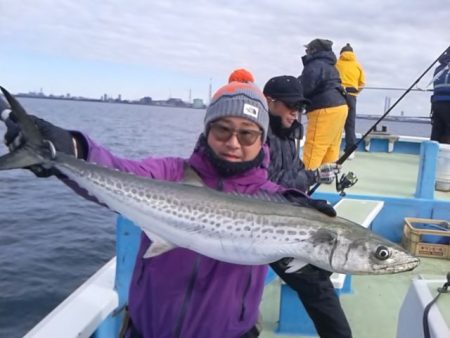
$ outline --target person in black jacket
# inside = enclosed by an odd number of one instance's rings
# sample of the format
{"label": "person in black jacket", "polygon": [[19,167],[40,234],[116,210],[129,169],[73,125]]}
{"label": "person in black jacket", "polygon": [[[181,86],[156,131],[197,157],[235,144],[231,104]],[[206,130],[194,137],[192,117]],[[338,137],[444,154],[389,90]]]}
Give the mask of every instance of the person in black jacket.
{"label": "person in black jacket", "polygon": [[[327,163],[314,170],[306,170],[304,164],[300,159],[296,143],[302,136],[302,127],[298,120],[298,113],[310,102],[303,97],[302,86],[299,80],[292,76],[278,76],[271,79],[266,83],[263,92],[267,99],[269,108],[269,117],[270,121],[267,140],[270,150],[269,179],[283,186],[298,189],[305,192],[312,185],[316,183],[331,183],[341,168],[337,163]],[[272,269],[292,288],[296,291],[305,308],[313,322],[318,333],[321,338],[352,338],[351,330],[330,278],[331,272],[313,266],[309,266],[298,273],[285,273],[286,263],[282,260],[271,264]]]}
{"label": "person in black jacket", "polygon": [[345,91],[342,86],[339,74],[336,66],[336,57],[332,50],[332,41],[324,39],[315,39],[306,45],[306,54],[301,58],[304,66],[300,77],[303,85],[303,95],[311,102],[308,108],[308,115],[307,113],[308,124],[305,143],[303,150],[303,161],[307,169],[313,169],[318,168],[322,164],[336,161],[339,157],[340,145],[348,110]]}
{"label": "person in black jacket", "polygon": [[442,143],[450,144],[450,51],[448,51],[439,58],[439,63],[440,63],[434,72],[433,85],[434,89],[431,97],[432,111],[432,130],[430,139]]}

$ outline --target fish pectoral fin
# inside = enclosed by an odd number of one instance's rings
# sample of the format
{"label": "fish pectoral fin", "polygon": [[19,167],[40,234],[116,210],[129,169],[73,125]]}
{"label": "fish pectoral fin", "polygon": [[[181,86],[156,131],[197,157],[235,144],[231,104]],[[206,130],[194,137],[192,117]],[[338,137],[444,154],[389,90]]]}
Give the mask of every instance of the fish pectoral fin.
{"label": "fish pectoral fin", "polygon": [[144,255],[144,258],[149,258],[157,256],[162,254],[175,248],[174,246],[166,242],[162,243],[163,242],[153,242],[147,250]]}
{"label": "fish pectoral fin", "polygon": [[305,266],[309,264],[309,263],[303,261],[298,259],[293,259],[293,260],[289,262],[287,266],[289,268],[284,271],[287,273],[292,273],[296,272],[301,269]]}
{"label": "fish pectoral fin", "polygon": [[189,164],[185,163],[184,166],[184,177],[182,181],[183,184],[193,186],[200,187],[204,187],[205,185],[198,174]]}
{"label": "fish pectoral fin", "polygon": [[175,245],[172,244],[168,242],[163,239],[145,231],[145,233],[150,240],[152,240],[152,242],[150,246],[147,250],[144,255],[144,258],[149,258],[157,256],[162,254],[175,248]]}

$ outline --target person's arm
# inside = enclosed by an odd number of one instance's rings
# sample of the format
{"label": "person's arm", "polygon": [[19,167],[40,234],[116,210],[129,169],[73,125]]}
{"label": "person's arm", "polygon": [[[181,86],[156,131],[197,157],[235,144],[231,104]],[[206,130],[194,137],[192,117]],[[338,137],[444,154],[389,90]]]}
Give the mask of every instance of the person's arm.
{"label": "person's arm", "polygon": [[364,89],[366,80],[365,77],[365,73],[362,67],[360,65],[360,74],[358,88],[358,92],[360,92]]}
{"label": "person's arm", "polygon": [[303,73],[302,71],[301,80],[303,87],[303,93],[305,98],[310,99],[317,93],[321,83],[323,70],[319,62],[318,62],[313,65],[305,67]]}
{"label": "person's arm", "polygon": [[[269,131],[269,136],[267,142],[267,146],[270,152],[270,162],[268,166],[269,179],[274,182],[284,187],[298,189],[302,191],[307,191],[311,183],[314,178],[312,173],[305,171],[305,167],[303,163],[299,158],[298,152],[294,141],[283,141]],[[289,159],[289,166],[286,166],[286,159]]]}
{"label": "person's arm", "polygon": [[[118,157],[114,155],[105,148],[97,144],[87,136],[78,131],[69,131],[54,125],[47,121],[31,115],[30,116],[44,139],[50,141],[58,152],[68,154],[103,166],[117,169],[121,171],[132,173],[139,176],[144,176],[164,180],[176,180],[179,178],[173,176],[180,171],[174,170],[182,159],[166,158],[154,159],[156,158],[149,158],[142,160],[131,160]],[[48,177],[54,175],[80,195],[90,200],[94,200],[84,190],[79,188],[77,184],[63,175],[55,168],[46,169],[41,166],[27,167],[38,177]],[[5,143],[12,152],[24,142],[19,126],[13,120],[9,118],[5,122],[7,127],[7,131],[5,135]]]}
{"label": "person's arm", "polygon": [[[114,168],[120,171],[131,173],[135,175],[140,176],[163,180],[177,181],[181,178],[175,176],[179,172],[176,167],[182,159],[168,158],[154,158],[150,157],[142,160],[132,160],[119,157],[113,154],[108,150],[102,146],[97,144],[90,138],[79,132],[71,132],[77,143],[83,143],[84,153],[87,155],[85,159],[88,161],[105,167]],[[64,176],[57,176],[60,180],[76,193],[86,199],[103,205],[85,190],[79,187],[77,183]]]}
{"label": "person's arm", "polygon": [[115,155],[104,147],[98,144],[88,136],[85,135],[79,132],[72,132],[72,135],[75,135],[77,142],[82,142],[84,145],[86,155],[85,159],[89,162],[95,163],[106,167],[118,169],[120,171],[131,173],[139,176],[143,176],[158,179],[167,179],[171,180],[170,173],[174,171],[172,167],[174,162],[172,158],[156,158],[150,157],[139,160],[126,159]]}
{"label": "person's arm", "polygon": [[294,165],[290,168],[286,169],[282,169],[270,175],[271,180],[285,187],[297,189],[304,192],[308,191],[310,186],[317,183],[330,184],[334,181],[335,177],[340,171],[341,165],[334,163],[327,163],[314,170],[306,170],[303,163],[299,160],[298,165]]}
{"label": "person's arm", "polygon": [[288,169],[281,169],[271,177],[271,180],[284,187],[290,188],[294,188],[304,192],[308,190],[311,185],[315,183],[315,176],[313,171],[305,170],[300,168],[300,166],[295,166]]}

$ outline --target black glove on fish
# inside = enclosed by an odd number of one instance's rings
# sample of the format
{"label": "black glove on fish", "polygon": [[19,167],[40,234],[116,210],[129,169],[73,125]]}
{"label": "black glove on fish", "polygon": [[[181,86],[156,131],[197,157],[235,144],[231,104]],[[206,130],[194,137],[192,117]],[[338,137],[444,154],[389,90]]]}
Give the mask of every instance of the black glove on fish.
{"label": "black glove on fish", "polygon": [[331,217],[335,217],[337,214],[335,210],[332,205],[328,204],[327,200],[313,199],[309,198],[297,190],[288,190],[283,193],[284,197],[290,202],[296,205],[308,207],[313,208]]}
{"label": "black glove on fish", "polygon": [[[38,128],[44,139],[52,142],[57,151],[72,155],[77,154],[77,158],[84,158],[84,153],[83,149],[79,143],[81,142],[74,142],[72,134],[68,131],[52,124],[44,120],[31,115],[30,117]],[[4,142],[12,152],[26,141],[23,137],[19,126],[15,122],[12,116],[5,121],[7,128],[4,138]],[[56,174],[59,172],[54,169],[46,169],[41,166],[32,166],[28,168],[38,177],[48,177]]]}

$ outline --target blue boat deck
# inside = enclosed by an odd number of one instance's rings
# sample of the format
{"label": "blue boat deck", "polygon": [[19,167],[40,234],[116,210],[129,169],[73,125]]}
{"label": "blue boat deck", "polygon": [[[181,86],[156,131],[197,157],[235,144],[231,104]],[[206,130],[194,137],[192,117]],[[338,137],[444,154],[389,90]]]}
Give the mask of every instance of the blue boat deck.
{"label": "blue boat deck", "polygon": [[[416,191],[416,183],[418,178],[420,157],[418,154],[392,153],[381,152],[375,153],[358,151],[355,155],[355,159],[346,161],[343,165],[342,171],[347,172],[351,171],[355,173],[358,178],[358,182],[346,191],[350,195],[377,195],[404,198],[414,198]],[[434,191],[434,198],[438,200],[445,200],[450,201],[450,192]],[[336,191],[334,183],[333,185],[321,185],[317,192],[324,192],[333,193]]]}
{"label": "blue boat deck", "polygon": [[[432,258],[423,258],[418,268],[411,272],[393,275],[369,276],[352,276],[352,292],[340,294],[340,299],[355,338],[365,338],[396,337],[397,328],[400,309],[412,279],[420,276],[430,278],[434,276],[444,276],[450,270],[450,261]],[[315,336],[313,332],[308,334],[290,333],[278,333],[279,322],[280,290],[281,284],[280,280],[276,279],[266,287],[261,307],[263,330],[260,338],[301,338]],[[303,311],[299,307],[298,314],[298,323],[305,323],[305,319],[302,315]],[[305,331],[311,332],[307,323]],[[291,315],[295,317],[296,313],[293,310]],[[446,303],[450,304],[450,297],[445,298],[449,298]],[[450,316],[448,320],[450,326]]]}

